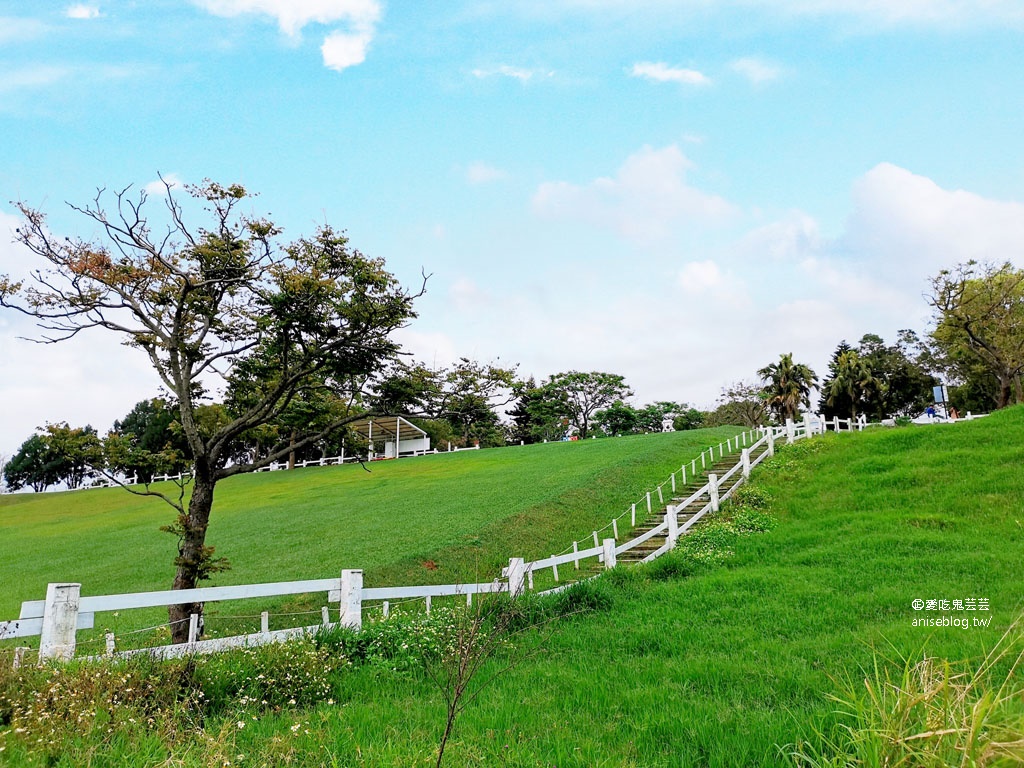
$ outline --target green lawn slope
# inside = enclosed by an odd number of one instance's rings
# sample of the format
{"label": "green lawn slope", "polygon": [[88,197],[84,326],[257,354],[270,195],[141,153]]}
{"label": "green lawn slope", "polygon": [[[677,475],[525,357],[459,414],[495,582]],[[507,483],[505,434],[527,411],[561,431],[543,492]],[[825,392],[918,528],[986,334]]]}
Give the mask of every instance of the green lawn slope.
{"label": "green lawn slope", "polygon": [[[702,450],[740,432],[734,428],[715,429],[472,451],[370,463],[370,474],[356,464],[237,476],[218,484],[207,542],[232,562],[232,571],[216,576],[215,585],[332,577],[343,568],[363,568],[367,586],[434,583],[493,578],[511,556],[534,558],[550,555],[604,525]],[[0,496],[0,619],[16,617],[21,601],[43,598],[48,581],[81,582],[83,596],[170,588],[175,540],[158,529],[174,520],[174,511],[165,502],[115,489]],[[159,489],[171,493],[175,487],[164,483]]]}

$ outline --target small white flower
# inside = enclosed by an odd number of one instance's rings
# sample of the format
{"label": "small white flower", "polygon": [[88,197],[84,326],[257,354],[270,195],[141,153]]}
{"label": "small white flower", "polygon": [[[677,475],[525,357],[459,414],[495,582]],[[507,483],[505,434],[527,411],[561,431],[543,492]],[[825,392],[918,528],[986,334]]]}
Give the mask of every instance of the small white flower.
{"label": "small white flower", "polygon": [[242,730],[245,726],[245,722],[241,720],[237,722],[237,728]]}
{"label": "small white flower", "polygon": [[297,724],[292,725],[290,729],[292,733],[296,733],[301,728],[301,724],[299,723],[295,723]]}

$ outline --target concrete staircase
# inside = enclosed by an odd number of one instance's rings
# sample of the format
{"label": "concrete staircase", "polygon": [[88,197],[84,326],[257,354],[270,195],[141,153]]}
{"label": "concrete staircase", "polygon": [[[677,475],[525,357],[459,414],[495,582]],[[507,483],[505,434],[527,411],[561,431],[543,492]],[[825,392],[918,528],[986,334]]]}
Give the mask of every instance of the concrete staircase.
{"label": "concrete staircase", "polygon": [[[720,478],[737,464],[740,459],[738,452],[716,460],[709,468],[703,470],[683,487],[677,488],[676,493],[668,503],[677,506],[681,504],[707,483],[709,474],[713,473]],[[667,540],[667,533],[657,535],[621,554],[616,558],[618,563],[634,563],[639,562],[665,545]],[[644,520],[638,520],[637,525],[627,532],[623,533],[620,544],[632,540],[657,527],[664,521],[667,508],[667,503],[665,507],[648,515]],[[703,496],[678,509],[678,521],[681,528],[708,503],[707,495]],[[737,472],[718,487],[722,497],[742,480],[742,472]],[[750,454],[751,461],[768,450],[766,443]]]}

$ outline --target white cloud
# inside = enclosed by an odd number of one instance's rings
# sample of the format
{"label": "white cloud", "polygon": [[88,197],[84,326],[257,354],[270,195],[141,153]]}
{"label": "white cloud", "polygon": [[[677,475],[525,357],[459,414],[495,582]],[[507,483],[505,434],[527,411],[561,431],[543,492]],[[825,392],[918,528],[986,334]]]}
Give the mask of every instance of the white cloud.
{"label": "white cloud", "polygon": [[483,79],[496,76],[506,77],[518,80],[525,83],[537,75],[550,77],[554,75],[554,72],[535,69],[527,69],[503,64],[496,67],[488,68],[477,68],[472,70],[470,74],[479,79]]}
{"label": "white cloud", "polygon": [[818,224],[809,214],[796,210],[788,213],[783,218],[753,230],[743,237],[739,244],[739,250],[753,258],[762,258],[766,255],[774,261],[787,261],[796,262],[818,254],[824,246],[825,242],[819,230]]}
{"label": "white cloud", "polygon": [[371,28],[379,21],[382,9],[378,0],[192,0],[198,5],[213,14],[225,17],[232,17],[251,13],[269,16],[276,19],[282,32],[290,36],[297,36],[305,26],[312,23],[326,25],[345,20],[356,29]]}
{"label": "white cloud", "polygon": [[925,287],[926,278],[949,266],[971,259],[997,261],[1012,259],[1021,264],[1021,244],[1024,240],[1024,202],[990,200],[968,191],[944,189],[932,180],[891,164],[882,163],[860,178],[853,186],[853,211],[847,223],[846,233],[838,245],[845,258],[869,262],[877,273],[892,281],[914,281],[919,290]]}
{"label": "white cloud", "polygon": [[326,37],[321,47],[324,65],[330,69],[341,71],[347,68],[364,62],[368,48],[373,36],[373,29],[354,32],[333,32]]}
{"label": "white cloud", "polygon": [[177,173],[170,173],[162,174],[162,178],[158,178],[151,181],[144,186],[144,191],[150,195],[160,196],[165,194],[167,190],[165,184],[170,186],[172,189],[184,186],[184,183]]}
{"label": "white cloud", "polygon": [[665,236],[674,225],[712,223],[729,218],[735,210],[724,198],[703,191],[688,184],[685,177],[692,165],[675,144],[661,149],[645,147],[627,159],[613,178],[599,178],[584,186],[563,182],[545,182],[538,187],[532,202],[535,213],[544,217],[582,220],[598,227],[614,229],[625,237],[641,241],[656,240]]}
{"label": "white cloud", "polygon": [[213,14],[225,17],[232,17],[245,14],[258,14],[274,18],[283,33],[295,39],[308,24],[333,25],[342,21],[347,24],[346,28],[333,30],[325,36],[321,48],[324,66],[337,71],[363,63],[381,16],[380,0],[192,0],[198,5]]}
{"label": "white cloud", "polygon": [[466,179],[469,184],[477,185],[502,180],[507,178],[507,173],[499,168],[494,167],[482,162],[477,162],[470,165],[466,171]]}
{"label": "white cloud", "polygon": [[771,81],[779,78],[781,74],[781,69],[778,65],[753,57],[743,57],[732,62],[731,69],[746,78],[752,83],[756,85]]}
{"label": "white cloud", "polygon": [[638,77],[659,82],[671,82],[689,85],[709,85],[712,81],[702,73],[696,70],[681,68],[673,68],[662,62],[639,62],[634,64],[630,74],[634,77]]}
{"label": "white cloud", "polygon": [[66,9],[65,14],[67,18],[76,19],[92,19],[100,17],[100,11],[98,7],[79,3],[71,5]]}
{"label": "white cloud", "polygon": [[877,24],[975,25],[1008,22],[1024,22],[1024,6],[1017,0],[684,0],[565,0],[521,0],[515,5],[519,11],[549,17],[554,13],[573,12],[629,15],[632,20],[642,11],[664,12],[665,18],[684,22],[698,15],[705,16],[709,11],[762,9],[768,12],[798,16],[833,16],[854,18]]}

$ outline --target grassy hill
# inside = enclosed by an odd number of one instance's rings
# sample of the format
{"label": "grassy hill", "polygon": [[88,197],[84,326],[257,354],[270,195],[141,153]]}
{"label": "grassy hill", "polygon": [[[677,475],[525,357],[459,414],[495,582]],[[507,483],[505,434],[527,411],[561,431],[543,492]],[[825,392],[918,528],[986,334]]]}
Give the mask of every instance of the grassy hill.
{"label": "grassy hill", "polygon": [[[835,736],[857,721],[828,697],[850,681],[860,696],[876,662],[899,675],[900,657],[916,660],[926,655],[978,663],[1024,610],[1021,564],[1024,553],[1024,472],[1024,408],[1014,408],[975,422],[833,435],[787,447],[754,474],[757,491],[768,498],[776,525],[769,532],[720,541],[732,553],[717,563],[696,563],[679,554],[599,580],[608,610],[574,616],[541,633],[519,637],[511,654],[534,651],[486,688],[459,719],[445,765],[560,766],[793,766],[789,746],[805,740],[829,752],[820,734]],[[74,743],[52,760],[54,765],[213,765],[386,766],[432,765],[445,710],[440,695],[420,670],[370,665],[349,669],[334,680],[329,696],[315,705],[222,712],[190,735],[145,731],[122,723],[114,736],[94,735]],[[990,620],[987,626],[916,628],[914,619],[939,614],[914,610],[913,600],[987,599],[990,611],[958,614]],[[1024,734],[1024,701],[1019,670],[1010,672],[1008,658],[995,666],[1016,688],[1007,709],[1017,738]],[[11,765],[27,765],[38,754],[11,740]],[[986,765],[1019,765],[990,754]],[[488,670],[500,672],[509,657],[501,656]],[[569,526],[576,532],[591,525],[580,520]],[[819,765],[867,765],[837,760]]]}
{"label": "grassy hill", "polygon": [[[740,432],[733,428],[714,429],[464,452],[372,463],[370,473],[355,465],[236,476],[218,485],[207,542],[232,561],[232,571],[216,576],[215,585],[330,577],[346,568],[363,568],[367,585],[445,583],[458,579],[493,578],[512,555],[530,558],[548,556],[603,525],[705,448]],[[49,581],[80,581],[83,596],[170,588],[175,540],[157,529],[173,521],[174,510],[160,499],[138,497],[116,488],[72,492],[0,496],[0,619],[16,617],[21,601],[41,598]],[[156,488],[173,493],[171,483]]]}

